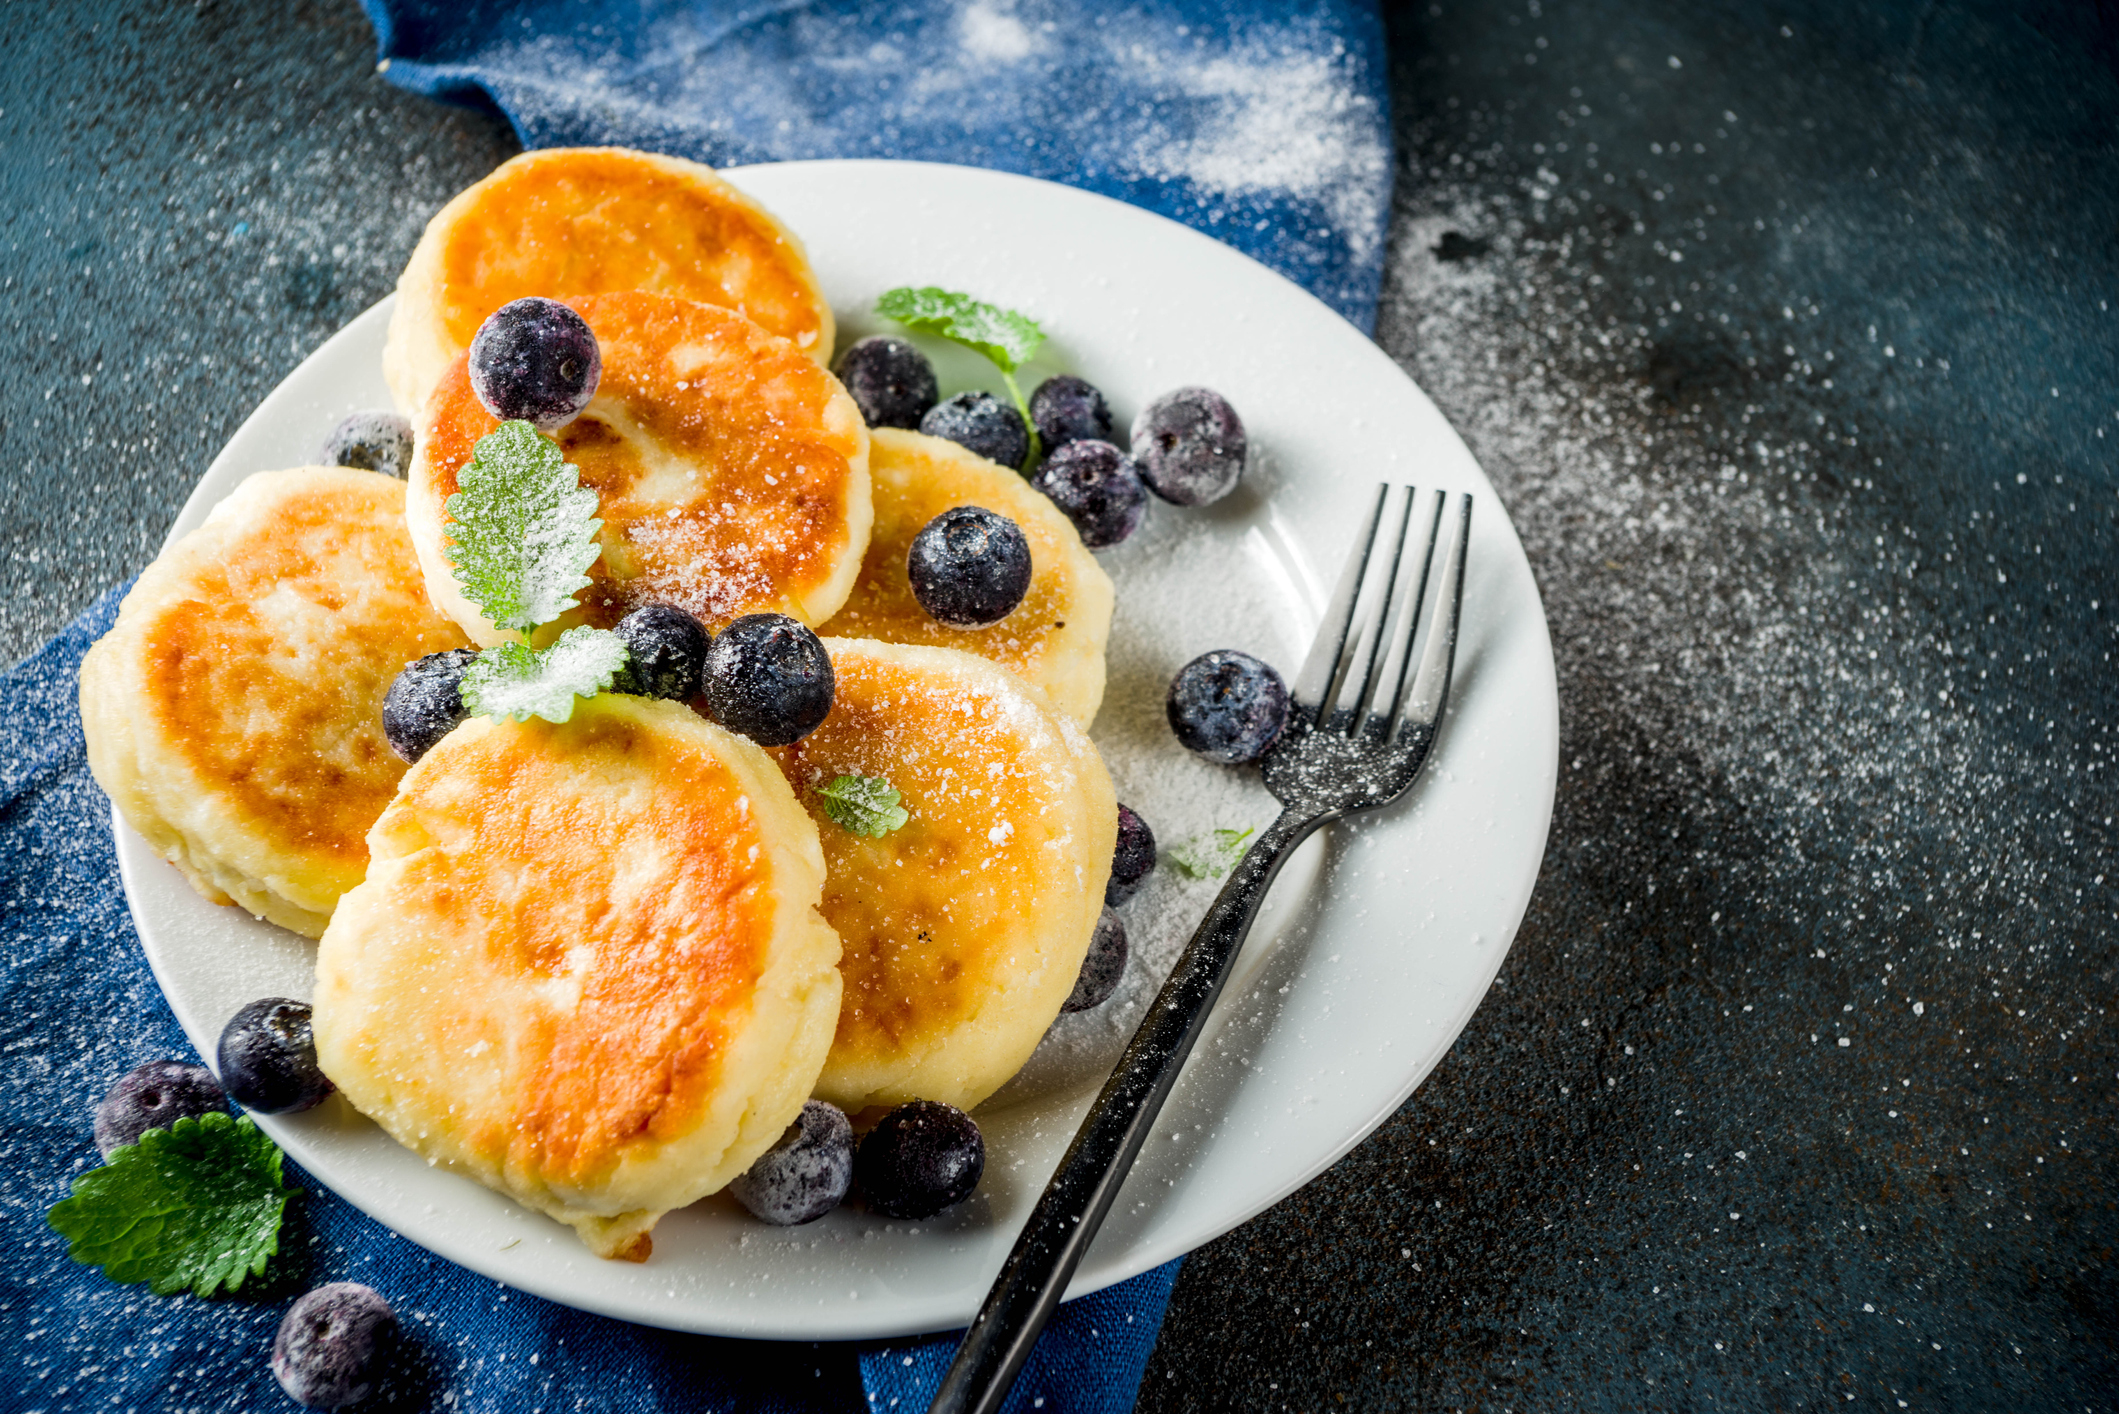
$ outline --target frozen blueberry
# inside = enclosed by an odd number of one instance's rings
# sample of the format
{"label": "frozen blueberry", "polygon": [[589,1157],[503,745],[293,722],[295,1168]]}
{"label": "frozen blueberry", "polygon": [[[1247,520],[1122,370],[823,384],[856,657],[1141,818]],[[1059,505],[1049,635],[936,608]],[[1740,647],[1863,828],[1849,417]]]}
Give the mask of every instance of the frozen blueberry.
{"label": "frozen blueberry", "polygon": [[816,633],[789,616],[764,612],[735,619],[710,643],[704,659],[703,692],[710,717],[722,726],[767,747],[791,744],[816,728],[828,716],[835,694],[835,675],[828,655]]}
{"label": "frozen blueberry", "polygon": [[1118,827],[1112,869],[1105,895],[1107,905],[1116,906],[1124,903],[1135,893],[1155,867],[1157,854],[1154,836],[1146,821],[1122,802],[1117,808]]}
{"label": "frozen blueberry", "polygon": [[1283,679],[1270,665],[1237,650],[1213,650],[1189,662],[1172,680],[1166,705],[1167,719],[1182,745],[1214,762],[1238,765],[1259,758],[1279,736],[1289,713],[1289,698]]}
{"label": "frozen blueberry", "polygon": [[1107,906],[1099,917],[1074,988],[1061,1007],[1062,1013],[1075,1013],[1099,1007],[1113,994],[1123,976],[1128,958],[1128,941],[1122,920]]}
{"label": "frozen blueberry", "polygon": [[975,1122],[963,1111],[937,1101],[917,1100],[891,1110],[861,1142],[855,1162],[856,1177],[868,1205],[884,1217],[915,1220],[930,1217],[962,1201],[974,1190],[982,1174],[985,1156],[982,1136]]}
{"label": "frozen blueberry", "polygon": [[1162,396],[1142,410],[1131,428],[1131,449],[1147,487],[1163,499],[1179,505],[1202,506],[1218,500],[1234,488],[1244,469],[1248,444],[1243,423],[1233,407],[1217,393],[1202,387],[1184,387]]}
{"label": "frozen blueberry", "polygon": [[135,1144],[146,1131],[168,1127],[181,1118],[195,1118],[226,1107],[226,1095],[210,1071],[203,1067],[168,1058],[143,1064],[121,1078],[98,1105],[94,1121],[94,1141],[105,1159],[118,1147]]}
{"label": "frozen blueberry", "polygon": [[474,393],[487,411],[500,420],[524,420],[549,433],[573,420],[587,405],[597,388],[601,371],[600,349],[590,328],[578,313],[558,301],[532,296],[509,302],[487,318],[475,334],[469,353],[469,373]]}
{"label": "frozen blueberry", "polygon": [[1062,374],[1048,378],[1030,395],[1029,406],[1032,421],[1047,452],[1083,440],[1111,441],[1113,431],[1112,415],[1104,396],[1093,385],[1075,376]]}
{"label": "frozen blueberry", "polygon": [[369,411],[352,414],[339,423],[324,443],[322,458],[324,465],[349,467],[377,472],[402,479],[411,465],[414,449],[414,430],[407,419],[392,412]]}
{"label": "frozen blueberry", "polygon": [[398,1325],[391,1307],[373,1288],[355,1282],[333,1282],[307,1292],[292,1304],[281,1324],[271,1354],[271,1371],[286,1394],[305,1408],[336,1410],[366,1399],[388,1358]]}
{"label": "frozen blueberry", "polygon": [[1019,412],[985,391],[968,391],[951,396],[932,407],[920,420],[920,432],[952,441],[994,462],[1018,470],[1028,455],[1028,434]]}
{"label": "frozen blueberry", "polygon": [[615,690],[636,695],[687,702],[701,692],[709,634],[694,616],[679,607],[652,603],[625,616],[613,629],[628,647],[628,662],[614,683]]}
{"label": "frozen blueberry", "polygon": [[460,693],[464,672],[477,657],[476,650],[458,649],[424,656],[407,665],[392,683],[385,696],[382,713],[385,735],[396,754],[409,763],[415,763],[468,715]]}
{"label": "frozen blueberry", "polygon": [[938,387],[935,371],[926,356],[916,346],[901,338],[877,334],[858,341],[841,354],[835,372],[854,399],[870,427],[919,429],[923,417],[937,403]]}
{"label": "frozen blueberry", "polygon": [[842,1200],[851,1185],[854,1158],[852,1126],[843,1112],[829,1103],[811,1099],[773,1147],[760,1156],[747,1171],[729,1184],[729,1192],[753,1215],[770,1224],[789,1226],[810,1222],[828,1212]]}
{"label": "frozen blueberry", "polygon": [[319,1067],[312,1030],[311,1006],[286,998],[263,998],[246,1005],[225,1025],[216,1050],[221,1082],[230,1097],[247,1108],[269,1114],[306,1110],[321,1102],[336,1088]]}
{"label": "frozen blueberry", "polygon": [[916,536],[907,554],[907,573],[913,593],[924,609],[940,623],[962,628],[984,628],[1002,621],[1022,602],[1032,578],[1032,564],[1027,540],[1014,520],[977,506],[958,506],[935,517]]}
{"label": "frozen blueberry", "polygon": [[1076,440],[1048,456],[1032,478],[1032,484],[1054,502],[1074,524],[1085,545],[1093,550],[1124,541],[1138,526],[1146,510],[1147,494],[1135,463],[1110,442],[1099,440]]}

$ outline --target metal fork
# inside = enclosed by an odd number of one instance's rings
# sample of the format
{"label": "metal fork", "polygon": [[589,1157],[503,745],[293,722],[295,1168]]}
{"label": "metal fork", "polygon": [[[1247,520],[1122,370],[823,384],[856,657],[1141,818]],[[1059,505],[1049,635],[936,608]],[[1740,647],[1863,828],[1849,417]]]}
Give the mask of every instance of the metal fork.
{"label": "metal fork", "polygon": [[[1262,761],[1264,783],[1284,807],[1231,873],[1076,1135],[964,1338],[930,1409],[931,1414],[996,1414],[1116,1196],[1199,1034],[1275,876],[1294,849],[1323,823],[1396,800],[1414,782],[1434,741],[1447,697],[1459,620],[1472,502],[1464,494],[1446,542],[1441,528],[1449,497],[1438,490],[1421,542],[1411,540],[1418,493],[1380,485],[1305,664],[1293,686],[1290,720]],[[1444,554],[1424,636],[1415,633],[1439,542]],[[1418,638],[1418,668],[1406,682]]]}

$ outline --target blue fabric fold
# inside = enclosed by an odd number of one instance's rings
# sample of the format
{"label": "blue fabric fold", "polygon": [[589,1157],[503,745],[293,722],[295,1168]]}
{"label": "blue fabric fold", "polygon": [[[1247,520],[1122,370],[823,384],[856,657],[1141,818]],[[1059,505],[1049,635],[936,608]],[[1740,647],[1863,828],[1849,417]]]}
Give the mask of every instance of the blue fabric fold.
{"label": "blue fabric fold", "polygon": [[497,107],[527,147],[610,144],[652,149],[720,165],[827,157],[891,157],[1004,169],[1100,192],[1195,226],[1298,281],[1366,331],[1373,329],[1390,199],[1392,158],[1383,34],[1374,4],[1361,0],[1138,0],[630,0],[592,5],[566,0],[365,0],[389,80],[418,93]]}

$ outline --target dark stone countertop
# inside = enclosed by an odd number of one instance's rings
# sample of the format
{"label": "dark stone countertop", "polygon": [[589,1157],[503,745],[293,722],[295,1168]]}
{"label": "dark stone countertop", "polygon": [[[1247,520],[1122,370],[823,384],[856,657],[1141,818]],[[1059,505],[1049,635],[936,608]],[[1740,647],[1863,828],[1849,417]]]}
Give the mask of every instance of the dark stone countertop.
{"label": "dark stone countertop", "polygon": [[[1380,339],[1464,432],[1516,519],[1544,591],[1561,675],[1562,779],[1543,878],[1500,981],[1452,1053],[1402,1112],[1324,1177],[1190,1260],[1142,1396],[1142,1409],[2111,1409],[2119,1380],[2115,1099],[2114,619],[2119,617],[2119,28],[2106,5],[1451,3],[1391,12],[1401,170]],[[404,95],[373,76],[371,33],[351,2],[257,7],[216,0],[129,13],[64,5],[21,27],[0,83],[0,307],[26,360],[0,387],[0,470],[13,494],[0,557],[0,647],[17,657],[146,560],[208,457],[301,356],[389,287],[427,212],[513,148],[499,123]]]}

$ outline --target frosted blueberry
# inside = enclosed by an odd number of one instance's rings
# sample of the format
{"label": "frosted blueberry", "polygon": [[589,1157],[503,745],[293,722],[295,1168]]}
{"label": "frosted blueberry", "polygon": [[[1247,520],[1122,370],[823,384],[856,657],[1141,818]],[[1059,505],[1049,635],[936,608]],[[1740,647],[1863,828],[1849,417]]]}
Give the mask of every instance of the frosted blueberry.
{"label": "frosted blueberry", "polygon": [[243,1007],[226,1025],[218,1042],[216,1058],[222,1084],[229,1096],[250,1110],[273,1114],[305,1110],[321,1102],[336,1088],[319,1068],[312,1028],[312,1011],[310,1005],[285,998],[262,998]]}
{"label": "frosted blueberry", "polygon": [[307,1292],[293,1303],[280,1325],[271,1353],[271,1370],[284,1392],[304,1408],[336,1410],[366,1399],[388,1358],[397,1323],[390,1305],[373,1288],[354,1282],[333,1282]]}
{"label": "frosted blueberry", "polygon": [[613,630],[628,648],[628,661],[613,683],[615,691],[656,698],[688,702],[702,691],[705,660],[711,638],[696,618],[676,605],[650,604],[623,617]]}
{"label": "frosted blueberry", "polygon": [[958,393],[938,403],[920,419],[920,432],[954,442],[979,455],[1011,469],[1019,469],[1028,456],[1028,434],[1019,412],[983,390]]}
{"label": "frosted blueberry", "polygon": [[1115,446],[1102,440],[1071,441],[1046,458],[1031,481],[1073,522],[1085,546],[1095,550],[1119,543],[1135,532],[1147,508],[1147,494],[1136,465]]}
{"label": "frosted blueberry", "polygon": [[855,1177],[869,1206],[884,1217],[915,1220],[930,1217],[962,1201],[974,1190],[983,1172],[985,1154],[982,1136],[975,1122],[964,1111],[937,1101],[917,1100],[891,1110],[860,1143],[855,1162]]}
{"label": "frosted blueberry", "polygon": [[219,1083],[205,1067],[171,1059],[148,1062],[129,1072],[114,1085],[95,1110],[94,1143],[106,1160],[116,1148],[136,1143],[148,1130],[168,1127],[181,1118],[194,1118],[225,1108],[226,1097]]}
{"label": "frosted blueberry", "polygon": [[873,335],[858,341],[841,354],[835,371],[871,427],[918,429],[924,416],[938,401],[938,383],[931,363],[921,351],[907,340],[887,335]]}
{"label": "frosted blueberry", "polygon": [[1244,469],[1248,444],[1243,423],[1233,407],[1217,393],[1202,387],[1185,387],[1161,396],[1141,411],[1131,428],[1131,453],[1148,488],[1163,499],[1184,506],[1203,506],[1219,499],[1234,488]]}
{"label": "frosted blueberry", "polygon": [[1004,620],[1023,601],[1032,577],[1032,563],[1027,538],[1012,519],[978,506],[959,506],[935,516],[914,539],[907,553],[907,574],[915,598],[936,621],[958,628],[985,628]]}
{"label": "frosted blueberry", "polygon": [[407,665],[392,683],[385,696],[382,712],[383,730],[393,750],[408,763],[415,763],[468,715],[460,693],[463,674],[478,655],[473,649],[457,649],[424,656]]}
{"label": "frosted blueberry", "polygon": [[1123,904],[1135,893],[1155,867],[1157,854],[1153,832],[1144,820],[1129,807],[1121,803],[1117,807],[1118,827],[1112,868],[1105,894],[1106,905],[1113,906]]}
{"label": "frosted blueberry", "polygon": [[736,618],[709,644],[704,661],[703,690],[709,716],[720,725],[765,746],[789,745],[815,729],[828,716],[835,694],[835,675],[828,655],[816,633],[789,616],[765,612]]}
{"label": "frosted blueberry", "polygon": [[321,457],[324,464],[372,471],[403,479],[408,471],[414,452],[414,429],[407,419],[393,412],[369,411],[354,413],[341,421],[326,440]]}
{"label": "frosted blueberry", "polygon": [[1062,1013],[1075,1013],[1099,1007],[1113,994],[1124,974],[1129,952],[1127,936],[1122,920],[1107,906],[1097,922],[1073,990],[1061,1006]]}
{"label": "frosted blueberry", "polygon": [[509,302],[489,316],[476,332],[469,353],[469,378],[479,402],[498,420],[524,420],[549,433],[573,420],[590,403],[601,376],[600,350],[592,330],[578,313],[558,301],[532,296]]}
{"label": "frosted blueberry", "polygon": [[747,1171],[729,1184],[729,1192],[753,1215],[770,1224],[788,1226],[806,1223],[823,1216],[843,1199],[853,1179],[853,1132],[845,1113],[829,1103],[811,1099],[773,1147],[760,1156]]}
{"label": "frosted blueberry", "polygon": [[1241,764],[1258,759],[1278,737],[1289,715],[1289,697],[1283,680],[1273,668],[1253,656],[1234,650],[1213,650],[1192,660],[1173,678],[1166,704],[1167,720],[1183,746],[1220,764]]}
{"label": "frosted blueberry", "polygon": [[1100,391],[1083,379],[1062,373],[1047,379],[1033,392],[1029,400],[1031,419],[1048,454],[1063,446],[1083,440],[1111,441],[1113,424],[1110,408]]}

